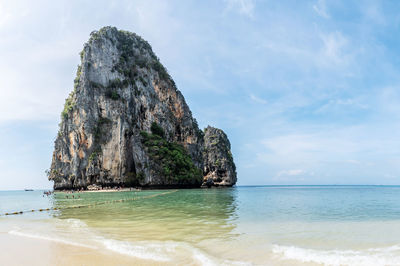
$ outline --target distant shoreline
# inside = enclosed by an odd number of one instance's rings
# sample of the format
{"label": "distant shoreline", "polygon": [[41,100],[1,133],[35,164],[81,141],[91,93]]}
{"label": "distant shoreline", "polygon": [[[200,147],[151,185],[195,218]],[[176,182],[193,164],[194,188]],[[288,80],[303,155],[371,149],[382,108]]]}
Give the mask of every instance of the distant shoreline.
{"label": "distant shoreline", "polygon": [[128,192],[130,191],[135,192],[145,190],[159,190],[180,189],[186,189],[184,190],[191,189],[222,189],[236,187],[234,186],[214,186],[209,188],[207,187],[179,187],[174,186],[160,187],[155,187],[151,186],[153,187],[148,187],[128,188],[122,188],[118,189],[116,188],[112,188],[108,189],[108,188],[103,189],[89,190],[88,189],[84,190],[75,190],[71,189],[59,190],[53,190],[54,193],[73,193],[88,192],[92,193],[93,192]]}
{"label": "distant shoreline", "polygon": [[85,193],[87,192],[91,193],[100,192],[126,192],[133,191],[131,192],[141,191],[141,189],[136,189],[126,188],[116,189],[112,188],[114,189],[107,189],[89,190],[54,190],[55,193]]}

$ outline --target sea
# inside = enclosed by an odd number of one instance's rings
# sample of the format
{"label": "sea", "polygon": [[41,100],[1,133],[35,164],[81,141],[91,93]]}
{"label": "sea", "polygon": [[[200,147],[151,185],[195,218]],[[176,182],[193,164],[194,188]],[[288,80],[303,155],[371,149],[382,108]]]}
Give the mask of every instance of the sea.
{"label": "sea", "polygon": [[[105,252],[115,260],[115,265],[138,261],[146,265],[378,265],[400,265],[400,186],[240,186],[231,188],[150,190],[115,192],[92,192],[70,193],[58,192],[48,196],[41,191],[0,191],[0,198],[0,262],[7,256],[7,237],[13,238],[22,246],[35,240],[52,245],[63,245],[60,257],[75,256],[79,265],[79,256],[85,256],[84,250],[94,250],[99,254]],[[34,258],[31,263],[41,265],[55,265],[62,261],[47,258],[44,262]],[[15,215],[4,215],[20,211],[24,213]]]}

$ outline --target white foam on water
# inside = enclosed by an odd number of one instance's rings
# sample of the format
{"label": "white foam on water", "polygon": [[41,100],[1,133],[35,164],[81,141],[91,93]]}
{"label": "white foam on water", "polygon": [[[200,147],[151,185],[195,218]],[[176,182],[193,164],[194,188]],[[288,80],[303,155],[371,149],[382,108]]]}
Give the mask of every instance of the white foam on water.
{"label": "white foam on water", "polygon": [[325,265],[344,265],[365,266],[372,265],[370,266],[389,265],[400,265],[400,246],[396,245],[383,248],[375,248],[360,250],[323,250],[309,249],[292,246],[273,245],[272,252],[277,255],[281,255],[280,259],[284,259],[296,260],[305,263],[317,263]]}
{"label": "white foam on water", "polygon": [[194,259],[200,263],[201,265],[205,266],[209,266],[220,265],[217,261],[209,256],[208,256],[203,252],[197,249],[193,249],[192,254],[193,252],[193,259]]}
{"label": "white foam on water", "polygon": [[73,228],[86,228],[88,227],[86,223],[78,219],[68,218],[70,219],[61,220],[64,221]]}
{"label": "white foam on water", "polygon": [[205,252],[187,243],[170,241],[162,242],[155,242],[141,241],[137,242],[123,241],[111,239],[101,239],[100,241],[107,249],[117,253],[137,258],[162,262],[175,262],[181,258],[189,256],[196,262],[201,265],[207,266],[222,265],[252,265],[245,262],[226,260],[221,260],[208,254]]}
{"label": "white foam on water", "polygon": [[102,244],[108,249],[121,254],[143,259],[146,259],[165,262],[171,260],[171,257],[167,254],[175,248],[173,247],[166,247],[160,244],[136,243],[136,244],[131,242],[115,240],[107,239],[103,239],[105,240],[101,240]]}
{"label": "white foam on water", "polygon": [[199,263],[200,263],[200,265],[206,266],[233,265],[249,266],[253,264],[252,263],[239,261],[227,260],[222,260],[218,258],[212,256],[204,252],[199,249],[192,247],[191,247],[193,259]]}
{"label": "white foam on water", "polygon": [[382,248],[374,248],[368,249],[369,251],[384,252],[391,252],[400,251],[400,245],[395,245],[391,246]]}
{"label": "white foam on water", "polygon": [[15,230],[12,230],[8,232],[9,234],[18,236],[32,238],[49,241],[65,244],[75,246],[88,248],[93,249],[97,249],[96,247],[75,242],[56,237],[32,233],[23,232]]}

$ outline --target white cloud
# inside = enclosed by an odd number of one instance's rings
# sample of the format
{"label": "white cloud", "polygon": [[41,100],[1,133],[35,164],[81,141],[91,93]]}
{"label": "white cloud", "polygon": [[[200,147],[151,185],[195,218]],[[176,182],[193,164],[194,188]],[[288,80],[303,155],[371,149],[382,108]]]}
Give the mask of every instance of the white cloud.
{"label": "white cloud", "polygon": [[362,163],[358,160],[356,160],[348,159],[350,160],[346,160],[345,162],[350,164],[354,164],[358,165]]}
{"label": "white cloud", "polygon": [[320,143],[321,141],[320,139],[316,139],[313,135],[304,135],[293,134],[287,135],[279,136],[263,140],[261,143],[266,149],[267,151],[280,156],[284,156],[294,157],[306,159],[308,153],[320,151],[321,147]]}
{"label": "white cloud", "polygon": [[[60,112],[65,98],[72,89],[73,83],[73,74],[76,70],[76,63],[78,60],[78,56],[77,52],[79,48],[66,40],[63,42],[50,42],[47,44],[38,44],[30,41],[14,44],[14,48],[13,52],[7,52],[7,50],[0,51],[0,55],[4,61],[0,62],[0,90],[2,97],[0,97],[0,122],[16,120],[32,120],[51,119],[58,118]],[[62,73],[58,72],[65,67],[70,68]],[[71,63],[71,58],[75,59]]]}
{"label": "white cloud", "polygon": [[[58,119],[65,99],[72,89],[74,76],[79,59],[79,53],[88,38],[91,31],[110,24],[125,29],[137,32],[150,42],[155,50],[172,57],[180,53],[179,47],[175,47],[177,33],[180,29],[180,25],[171,13],[170,6],[166,3],[157,3],[146,1],[139,1],[121,4],[105,3],[110,9],[102,8],[103,4],[96,5],[97,11],[89,10],[86,4],[64,1],[49,2],[45,1],[38,3],[30,1],[0,1],[0,93],[0,122],[18,120],[31,120]],[[114,15],[118,9],[120,16],[116,20]],[[129,27],[124,28],[119,25],[127,23]],[[121,12],[121,5],[127,7]],[[122,19],[129,22],[120,22]],[[42,5],[46,6],[45,10]]]}
{"label": "white cloud", "polygon": [[250,94],[250,98],[253,102],[261,104],[267,104],[267,101],[261,98],[254,95],[255,94]]}
{"label": "white cloud", "polygon": [[394,117],[399,118],[400,116],[400,86],[398,85],[396,86],[390,86],[382,88],[379,89],[378,104],[378,106],[385,116],[382,116],[381,120],[382,119],[388,117],[391,121]]}
{"label": "white cloud", "polygon": [[279,171],[277,175],[278,177],[283,176],[297,176],[305,173],[305,171],[301,169],[293,169],[289,170],[285,170]]}
{"label": "white cloud", "polygon": [[293,184],[299,182],[303,182],[305,181],[307,176],[311,176],[313,174],[307,174],[305,170],[301,169],[289,169],[287,170],[281,170],[276,173],[271,179],[273,182]]}
{"label": "white cloud", "polygon": [[[367,180],[373,180],[386,174],[399,176],[400,172],[399,162],[400,154],[400,140],[391,133],[399,130],[400,125],[392,124],[390,131],[387,124],[375,125],[343,126],[312,127],[308,129],[295,127],[286,129],[287,133],[278,134],[276,133],[252,145],[255,152],[255,160],[249,161],[263,168],[270,181],[276,183],[282,182],[291,183],[330,183],[334,182],[347,183],[351,180],[356,183],[363,183]],[[290,131],[298,132],[290,135]],[[396,182],[392,180],[386,182]]]}
{"label": "white cloud", "polygon": [[324,18],[328,18],[330,17],[327,11],[326,3],[325,0],[318,0],[316,4],[313,5],[313,8],[316,13],[320,16]]}
{"label": "white cloud", "polygon": [[226,9],[227,10],[234,10],[238,12],[240,14],[244,15],[253,19],[254,13],[255,4],[253,0],[225,0],[226,4],[227,4]]}
{"label": "white cloud", "polygon": [[259,154],[259,158],[265,162],[273,160],[276,161],[281,160],[283,164],[287,163],[288,165],[307,163],[313,164],[331,162],[340,162],[353,160],[360,160],[355,158],[371,153],[375,154],[384,153],[395,150],[395,147],[389,147],[393,144],[393,140],[385,139],[386,140],[374,139],[372,136],[375,132],[370,131],[368,135],[364,133],[361,139],[360,134],[366,130],[364,126],[347,126],[349,127],[333,128],[328,127],[324,128],[312,128],[313,133],[294,134],[290,134],[272,137],[262,140],[261,144],[265,148],[264,152]]}
{"label": "white cloud", "polygon": [[365,99],[357,98],[341,98],[337,99],[332,99],[330,100],[315,111],[315,113],[319,114],[324,113],[329,113],[333,114],[337,112],[348,112],[350,108],[354,109],[358,109],[359,110],[364,109],[364,110],[369,108],[368,104],[365,103]]}
{"label": "white cloud", "polygon": [[347,38],[343,36],[342,32],[337,31],[327,34],[320,35],[323,42],[322,52],[324,63],[329,64],[347,64],[351,58],[349,54],[345,52],[349,42]]}
{"label": "white cloud", "polygon": [[390,174],[386,174],[383,176],[387,179],[395,179],[395,181],[397,181],[399,177],[399,175]]}

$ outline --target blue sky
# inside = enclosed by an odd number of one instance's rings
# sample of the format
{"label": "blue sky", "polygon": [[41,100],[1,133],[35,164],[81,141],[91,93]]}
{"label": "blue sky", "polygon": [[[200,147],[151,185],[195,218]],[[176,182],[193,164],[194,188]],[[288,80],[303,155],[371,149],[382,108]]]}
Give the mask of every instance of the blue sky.
{"label": "blue sky", "polygon": [[235,161],[237,165],[239,185],[274,184],[400,184],[400,88],[400,12],[400,1],[327,1],[321,0],[299,1],[224,0],[218,1],[42,1],[0,1],[0,189],[49,188],[52,184],[47,181],[44,170],[50,167],[52,151],[64,100],[72,88],[80,52],[91,31],[110,25],[137,33],[149,42],[178,85],[201,127],[211,125],[224,129],[230,138]]}

